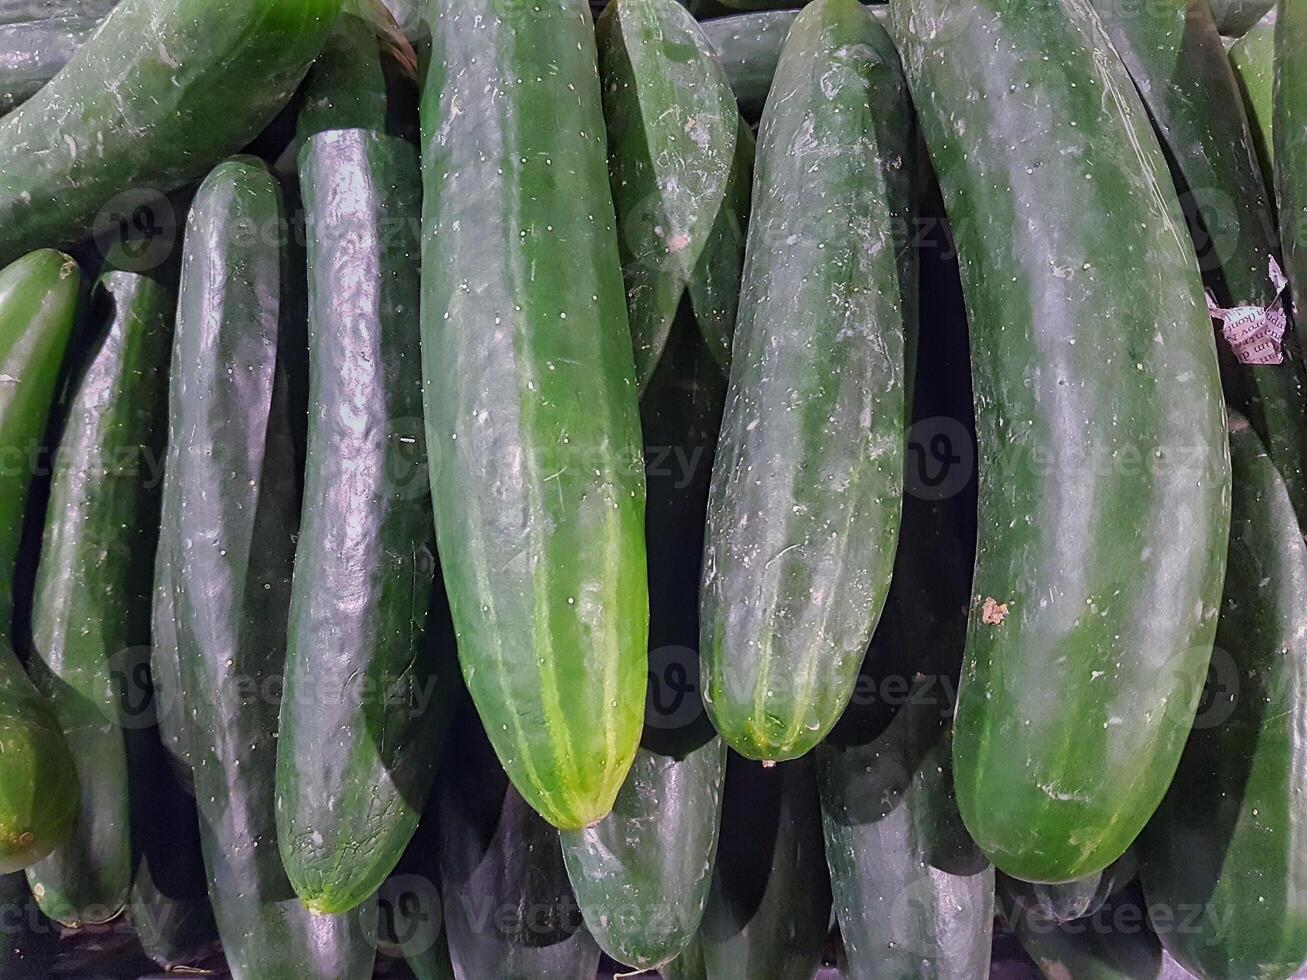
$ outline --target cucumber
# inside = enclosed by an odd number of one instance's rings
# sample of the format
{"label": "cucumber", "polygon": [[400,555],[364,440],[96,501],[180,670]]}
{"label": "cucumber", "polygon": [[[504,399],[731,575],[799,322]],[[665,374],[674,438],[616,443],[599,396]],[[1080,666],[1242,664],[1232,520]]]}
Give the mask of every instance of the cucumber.
{"label": "cucumber", "polygon": [[1279,206],[1279,217],[1286,272],[1292,287],[1293,309],[1297,311],[1307,310],[1307,217],[1307,5],[1298,3],[1279,4],[1276,25],[1273,129],[1275,182]]}
{"label": "cucumber", "polygon": [[699,939],[706,975],[714,980],[811,980],[819,967],[831,916],[831,890],[823,854],[822,831],[814,765],[809,758],[767,768],[732,754],[729,758],[722,818],[722,835]]}
{"label": "cucumber", "polygon": [[936,676],[915,691],[887,727],[873,736],[864,728],[859,739],[840,745],[837,735],[817,753],[828,864],[848,962],[845,976],[859,980],[884,977],[972,978],[988,976],[993,924],[994,872],[964,829],[953,798],[947,727],[941,706],[928,692],[938,689]]}
{"label": "cucumber", "polygon": [[1223,35],[1239,37],[1251,28],[1276,5],[1276,0],[1209,0],[1209,4],[1214,21]]}
{"label": "cucumber", "polygon": [[347,0],[331,34],[305,80],[299,95],[298,134],[303,142],[321,131],[359,129],[383,132],[387,113],[387,96],[380,46],[370,23],[361,15],[359,0]]}
{"label": "cucumber", "polygon": [[697,677],[697,591],[711,463],[724,399],[724,382],[687,306],[683,304],[642,404],[648,487],[647,532],[650,593],[650,676],[644,738],[612,813],[593,827],[561,835],[564,857],[582,914],[601,948],[616,960],[637,969],[654,969],[676,957],[694,938],[706,904],[717,845],[726,750],[702,711],[696,689],[677,693],[693,699],[689,706],[668,694],[678,670]]}
{"label": "cucumber", "polygon": [[126,914],[146,955],[165,970],[192,966],[213,955],[218,949],[217,927],[207,892],[205,868],[201,849],[198,812],[194,798],[174,777],[170,758],[156,728],[133,731],[128,738],[132,804],[132,834],[137,860]]}
{"label": "cucumber", "polygon": [[1273,129],[1274,107],[1274,66],[1275,36],[1277,17],[1274,8],[1229,49],[1228,54],[1239,84],[1249,122],[1255,149],[1268,192],[1268,198],[1273,197],[1274,179],[1274,144]]}
{"label": "cucumber", "polygon": [[14,574],[36,452],[43,438],[75,317],[81,281],[76,263],[66,255],[49,250],[32,253],[0,271],[0,379],[0,451],[8,462],[0,472],[0,759],[0,875],[21,870],[49,854],[55,847],[69,839],[81,796],[75,766],[57,715],[29,679],[10,645]]}
{"label": "cucumber", "polygon": [[99,278],[92,299],[96,339],[76,382],[57,453],[35,594],[30,672],[57,716],[75,760],[81,800],[71,839],[26,871],[34,895],[47,917],[69,927],[94,925],[116,917],[126,905],[132,877],[125,714],[115,680],[116,657],[149,643],[149,568],[158,532],[158,494],[149,462],[159,458],[166,426],[167,382],[175,299],[169,290],[149,278],[111,270]]}
{"label": "cucumber", "polygon": [[439,551],[455,624],[463,674],[501,762],[526,801],[559,829],[583,829],[609,813],[637,749],[643,712],[648,622],[638,398],[609,185],[596,55],[588,10],[580,0],[508,5],[492,0],[430,0],[433,49],[422,102],[424,199],[423,350],[427,427]]}
{"label": "cucumber", "polygon": [[[308,909],[328,913],[346,912],[372,896],[389,876],[418,825],[449,718],[449,709],[437,695],[449,690],[449,671],[436,671],[435,648],[424,636],[433,593],[435,543],[425,453],[413,451],[422,433],[422,381],[418,318],[421,171],[414,147],[384,132],[384,101],[366,129],[335,129],[310,135],[299,156],[299,174],[306,215],[310,280],[310,423],[304,509],[297,549],[276,774],[278,841],[289,880]],[[308,88],[331,98],[343,78],[326,79],[315,71]]]}
{"label": "cucumber", "polygon": [[900,520],[906,420],[905,370],[916,309],[917,261],[905,234],[913,202],[915,133],[904,79],[888,35],[855,0],[819,0],[798,17],[780,62],[761,132],[753,210],[721,442],[713,473],[701,600],[704,697],[713,723],[731,747],[747,758],[777,762],[803,756],[825,737],[846,707],[889,585]]}
{"label": "cucumber", "polygon": [[[1093,919],[1060,924],[1020,915],[1011,920],[1012,927],[1021,945],[1047,980],[1156,980],[1189,976],[1176,968],[1169,969],[1158,937],[1147,926],[1147,913],[1138,895],[1128,893],[1113,899]],[[1005,893],[1001,887],[999,894],[1006,902]]]}
{"label": "cucumber", "polygon": [[65,15],[10,23],[0,23],[0,115],[6,114],[32,97],[62,69],[99,24],[96,19]]}
{"label": "cucumber", "polygon": [[0,261],[9,261],[34,246],[77,242],[91,233],[98,211],[127,188],[166,192],[203,175],[207,169],[255,137],[290,98],[325,39],[341,3],[336,0],[123,0],[60,74],[0,124]]}
{"label": "cucumber", "polygon": [[715,49],[738,103],[740,112],[748,119],[757,119],[761,116],[771,87],[782,48],[797,15],[793,11],[778,10],[729,16],[709,21],[703,25],[704,34]]}
{"label": "cucumber", "polygon": [[609,166],[637,376],[643,392],[660,362],[681,299],[702,258],[728,193],[740,120],[729,85],[708,41],[690,14],[674,0],[613,0],[597,24],[600,71],[609,144]]}
{"label": "cucumber", "polygon": [[[1254,142],[1228,56],[1209,13],[1202,3],[1150,5],[1128,13],[1115,0],[1091,0],[1114,46],[1123,59],[1150,114],[1169,159],[1207,286],[1222,306],[1271,306],[1279,293],[1269,274],[1269,263],[1280,245],[1272,217],[1274,212],[1255,155]],[[1224,340],[1218,342],[1227,401],[1250,420],[1271,451],[1288,485],[1298,513],[1307,518],[1307,383],[1295,335],[1287,335],[1285,363],[1252,367],[1239,364]]]}
{"label": "cucumber", "polygon": [[280,194],[269,172],[256,159],[238,158],[220,165],[200,187],[187,224],[177,318],[170,411],[170,440],[176,447],[175,511],[178,557],[173,585],[181,666],[209,891],[229,965],[235,978],[327,975],[344,979],[370,976],[375,952],[363,933],[363,915],[330,916],[307,911],[296,898],[279,859],[274,802],[277,720],[276,685],[283,670],[297,505],[298,466],[291,440],[287,384],[289,309],[281,243],[274,232],[282,217]]}
{"label": "cucumber", "polygon": [[1141,841],[1141,876],[1149,904],[1174,909],[1203,908],[1200,927],[1161,933],[1168,951],[1189,971],[1206,978],[1289,978],[1307,962],[1307,857],[1299,843],[1307,811],[1301,799],[1307,768],[1301,749],[1307,727],[1307,617],[1299,600],[1307,586],[1307,547],[1284,480],[1268,452],[1246,421],[1233,416],[1229,427],[1235,478],[1232,538],[1224,603],[1208,685],[1208,703],[1189,739],[1174,782]]}
{"label": "cucumber", "polygon": [[455,724],[454,742],[460,746],[459,756],[443,768],[437,799],[440,825],[440,873],[445,928],[455,973],[459,978],[495,978],[499,980],[593,980],[599,965],[599,949],[584,924],[568,881],[556,832],[536,814],[506,778],[475,714],[465,709]]}
{"label": "cucumber", "polygon": [[1099,872],[1122,854],[1162,799],[1194,716],[1213,640],[1228,530],[1229,460],[1214,339],[1197,266],[1160,149],[1128,75],[1092,10],[1080,0],[1010,9],[1002,0],[978,0],[962,9],[943,0],[893,0],[890,14],[957,242],[970,320],[979,447],[980,497],[978,554],[955,730],[954,769],[959,808],[974,839],[1000,870],[1025,880],[1059,884]]}

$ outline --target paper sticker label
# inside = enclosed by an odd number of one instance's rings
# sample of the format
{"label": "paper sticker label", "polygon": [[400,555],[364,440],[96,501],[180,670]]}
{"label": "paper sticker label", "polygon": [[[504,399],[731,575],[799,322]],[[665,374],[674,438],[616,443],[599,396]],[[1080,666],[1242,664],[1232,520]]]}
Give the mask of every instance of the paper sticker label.
{"label": "paper sticker label", "polygon": [[1209,291],[1207,301],[1212,318],[1222,323],[1222,334],[1241,364],[1258,366],[1275,365],[1283,362],[1283,340],[1287,327],[1287,318],[1283,301],[1287,280],[1275,258],[1269,260],[1269,277],[1276,290],[1276,298],[1268,307],[1242,306],[1227,309],[1219,306]]}

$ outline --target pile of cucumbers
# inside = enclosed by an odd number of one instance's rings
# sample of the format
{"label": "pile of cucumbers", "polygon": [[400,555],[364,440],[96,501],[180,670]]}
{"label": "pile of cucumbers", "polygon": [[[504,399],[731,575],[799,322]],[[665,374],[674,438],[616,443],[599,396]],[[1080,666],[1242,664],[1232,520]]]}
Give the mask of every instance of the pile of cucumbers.
{"label": "pile of cucumbers", "polygon": [[1288,980],[1307,967],[1307,371],[1292,314],[1307,307],[1307,4],[1299,0],[812,0],[37,0],[0,4],[0,914],[0,977],[47,977],[82,939],[170,969],[227,971],[238,980],[362,980],[380,969],[458,980],[581,980],[633,970],[677,980],[808,980],[827,968],[853,980],[987,978],[995,950],[1024,949],[1025,969],[1063,979]]}

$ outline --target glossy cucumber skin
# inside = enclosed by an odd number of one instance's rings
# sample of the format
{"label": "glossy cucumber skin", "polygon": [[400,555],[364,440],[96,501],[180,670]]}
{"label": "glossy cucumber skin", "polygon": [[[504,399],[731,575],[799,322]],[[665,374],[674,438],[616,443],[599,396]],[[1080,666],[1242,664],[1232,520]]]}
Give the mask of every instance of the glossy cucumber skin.
{"label": "glossy cucumber skin", "polygon": [[750,120],[761,117],[770,90],[782,48],[797,15],[793,10],[776,10],[729,16],[708,21],[703,26],[704,33],[716,51],[743,115]]}
{"label": "glossy cucumber skin", "polygon": [[98,25],[98,19],[75,16],[63,16],[46,19],[0,23],[0,115],[6,114],[32,97],[61,70]]}
{"label": "glossy cucumber skin", "polygon": [[1274,59],[1277,16],[1274,8],[1229,49],[1229,57],[1241,89],[1255,147],[1269,196],[1274,193]]}
{"label": "glossy cucumber skin", "polygon": [[279,859],[274,807],[278,683],[284,664],[297,506],[298,465],[291,439],[287,383],[289,316],[280,237],[270,232],[281,216],[280,191],[260,162],[240,157],[220,165],[201,186],[188,221],[179,294],[170,407],[170,441],[177,446],[176,515],[178,558],[173,588],[181,666],[209,891],[228,963],[237,980],[327,975],[344,979],[370,976],[375,952],[363,934],[364,912],[333,916],[309,913],[296,898]]}
{"label": "glossy cucumber skin", "polygon": [[1278,5],[1275,44],[1274,114],[1273,124],[1275,181],[1286,273],[1291,283],[1294,311],[1307,310],[1307,6],[1290,2]]}
{"label": "glossy cucumber skin", "polygon": [[780,63],[760,138],[746,262],[720,448],[714,467],[701,598],[704,697],[714,724],[732,748],[752,760],[783,761],[804,755],[826,736],[848,703],[868,642],[886,598],[898,538],[907,415],[905,371],[916,307],[917,261],[905,235],[913,203],[915,133],[905,83],[888,35],[855,0],[819,0],[798,17]]}
{"label": "glossy cucumber skin", "polygon": [[427,429],[440,558],[453,614],[464,678],[509,776],[530,805],[561,829],[582,829],[609,813],[637,749],[643,712],[648,624],[644,537],[644,487],[636,384],[606,164],[605,136],[590,14],[581,0],[536,5],[430,0],[433,49],[423,95],[423,349]]}
{"label": "glossy cucumber skin", "polygon": [[937,0],[894,0],[890,16],[957,241],[970,320],[980,466],[979,542],[968,639],[955,726],[954,769],[959,807],[972,836],[999,869],[1026,880],[1059,884],[1098,872],[1121,855],[1159,803],[1180,756],[1211,651],[1228,535],[1229,461],[1214,340],[1197,267],[1161,152],[1128,75],[1084,0],[1063,0],[1010,16],[1004,2],[981,0],[962,10]]}
{"label": "glossy cucumber skin", "polygon": [[133,732],[128,741],[132,804],[131,816],[136,862],[126,915],[146,955],[165,969],[194,965],[214,954],[218,947],[218,932],[208,894],[196,801],[176,777],[171,759],[156,728]]}
{"label": "glossy cucumber skin", "polygon": [[433,776],[450,710],[439,695],[450,689],[448,671],[438,674],[425,632],[435,573],[435,543],[425,454],[413,451],[422,435],[422,384],[418,317],[420,177],[417,155],[412,145],[374,130],[350,129],[312,135],[301,152],[299,170],[310,236],[310,425],[304,506],[297,549],[277,762],[278,840],[288,877],[306,906],[318,912],[345,912],[371,897],[389,876],[416,828]]}
{"label": "glossy cucumber skin", "polygon": [[9,261],[34,246],[76,242],[89,235],[99,210],[116,195],[131,189],[167,192],[197,177],[255,137],[289,99],[322,46],[340,6],[340,0],[123,0],[57,78],[0,123],[0,261]]}
{"label": "glossy cucumber skin", "polygon": [[1175,930],[1162,934],[1167,950],[1190,971],[1205,978],[1289,978],[1307,962],[1307,857],[1300,844],[1307,810],[1301,798],[1307,777],[1307,669],[1304,665],[1307,621],[1300,598],[1307,587],[1307,548],[1283,479],[1264,446],[1244,419],[1230,420],[1235,483],[1232,537],[1224,603],[1209,682],[1209,697],[1188,742],[1173,784],[1141,841],[1141,876],[1148,901],[1174,908],[1207,908],[1199,929]]}
{"label": "glossy cucumber skin", "polygon": [[823,858],[822,831],[814,762],[807,758],[768,768],[732,754],[728,760],[721,838],[708,903],[698,937],[707,976],[715,980],[811,980],[819,966],[831,915],[830,881]]}
{"label": "glossy cucumber skin", "polygon": [[357,129],[383,131],[387,112],[386,89],[378,40],[369,23],[359,14],[357,0],[348,0],[321,52],[305,79],[300,94],[300,107],[297,119],[299,134],[304,141],[323,131]]}
{"label": "glossy cucumber skin", "polygon": [[581,912],[601,948],[616,960],[634,968],[653,969],[676,957],[693,939],[704,913],[717,846],[726,758],[725,749],[702,710],[697,687],[678,687],[676,670],[696,678],[698,633],[697,594],[709,480],[726,385],[687,305],[683,303],[641,406],[648,486],[647,527],[650,594],[650,678],[643,740],[611,814],[589,829],[561,834],[564,857]]}
{"label": "glossy cucumber skin", "polygon": [[526,802],[506,778],[475,714],[465,709],[455,723],[454,740],[461,750],[442,770],[438,802],[440,840],[439,863],[445,930],[456,977],[464,978],[501,978],[505,980],[592,980],[598,969],[599,949],[584,924],[569,883],[556,832]]}
{"label": "glossy cucumber skin", "polygon": [[101,275],[92,297],[94,325],[100,333],[78,377],[56,456],[34,602],[31,674],[58,718],[74,757],[82,799],[71,839],[27,871],[32,890],[46,916],[67,926],[93,925],[116,917],[127,901],[132,875],[127,756],[123,727],[131,721],[114,676],[131,650],[149,645],[149,566],[158,532],[159,496],[151,464],[159,458],[166,429],[167,379],[176,299],[167,288],[143,276],[111,271]]}
{"label": "glossy cucumber skin", "polygon": [[[1277,294],[1267,266],[1280,247],[1273,209],[1256,156],[1255,143],[1226,50],[1205,5],[1187,0],[1170,0],[1129,11],[1112,0],[1090,0],[1132,76],[1170,160],[1176,187],[1182,201],[1206,284],[1222,306],[1270,306]],[[1296,335],[1290,332],[1285,341],[1285,360],[1281,365],[1240,366],[1223,337],[1217,341],[1227,401],[1250,420],[1278,463],[1299,513],[1307,517],[1307,384]]]}
{"label": "glossy cucumber skin", "polygon": [[618,0],[609,4],[596,26],[605,118],[609,142],[609,167],[637,376],[642,391],[646,389],[662,357],[680,302],[707,246],[728,192],[739,129],[738,113],[726,76],[701,28],[681,5],[671,0]]}
{"label": "glossy cucumber skin", "polygon": [[1132,882],[1137,877],[1138,863],[1133,846],[1116,862],[1103,871],[1069,883],[1054,885],[1028,883],[1001,875],[998,888],[1006,900],[1006,914],[1010,922],[1017,915],[1029,916],[1039,924],[1067,924],[1097,914],[1112,897]]}
{"label": "glossy cucumber skin", "polygon": [[70,836],[80,794],[74,762],[57,715],[29,679],[11,646],[13,577],[37,448],[43,439],[62,364],[75,319],[81,279],[76,263],[66,255],[47,250],[30,254],[0,271],[0,375],[12,381],[0,386],[0,450],[8,461],[0,476],[0,760],[0,875],[21,870],[43,857]]}

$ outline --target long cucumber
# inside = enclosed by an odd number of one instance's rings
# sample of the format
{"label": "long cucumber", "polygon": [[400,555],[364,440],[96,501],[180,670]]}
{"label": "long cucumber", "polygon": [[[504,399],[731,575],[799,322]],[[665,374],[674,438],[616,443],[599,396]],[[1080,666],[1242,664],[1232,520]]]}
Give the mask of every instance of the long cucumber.
{"label": "long cucumber", "polygon": [[118,194],[131,190],[169,191],[195,178],[257,135],[289,99],[324,42],[341,0],[123,0],[57,77],[0,123],[0,262],[9,261],[32,247],[75,242],[89,235],[101,210]]}
{"label": "long cucumber", "polygon": [[1300,844],[1307,821],[1307,805],[1301,800],[1307,769],[1307,615],[1301,600],[1307,585],[1307,552],[1300,519],[1276,462],[1245,420],[1232,416],[1230,430],[1234,472],[1233,527],[1225,597],[1208,684],[1208,700],[1188,743],[1172,786],[1141,840],[1141,876],[1149,904],[1172,909],[1204,909],[1194,927],[1161,933],[1166,948],[1187,969],[1204,978],[1289,978],[1307,962],[1307,856]]}
{"label": "long cucumber", "polygon": [[780,62],[761,132],[745,269],[720,449],[714,467],[701,600],[704,696],[714,724],[732,748],[751,759],[781,761],[802,756],[824,738],[849,702],[866,647],[885,601],[898,538],[906,437],[906,364],[915,327],[917,265],[906,230],[913,205],[916,138],[904,78],[886,31],[854,0],[819,0],[798,17]]}
{"label": "long cucumber", "polygon": [[176,447],[175,511],[178,556],[173,584],[185,708],[190,715],[194,779],[211,898],[229,965],[236,979],[326,975],[343,979],[370,976],[375,952],[363,935],[361,915],[331,916],[306,911],[294,894],[279,859],[274,800],[279,681],[283,672],[297,505],[298,464],[291,438],[287,370],[290,318],[279,225],[282,214],[279,190],[267,170],[256,160],[238,158],[220,165],[201,186],[187,223],[174,348],[169,438]]}
{"label": "long cucumber", "polygon": [[443,768],[438,799],[440,851],[440,875],[445,929],[456,977],[507,980],[593,980],[599,965],[599,949],[582,920],[564,866],[557,834],[527,803],[506,778],[475,714],[465,709],[455,723],[455,740],[460,754]]}
{"label": "long cucumber", "polygon": [[642,403],[648,486],[647,539],[649,569],[651,677],[643,741],[612,813],[590,829],[562,834],[563,852],[577,899],[592,934],[609,956],[634,968],[653,969],[676,957],[693,939],[705,909],[717,845],[726,757],[725,748],[703,712],[697,689],[683,682],[697,676],[697,593],[710,472],[725,392],[725,382],[686,305],[682,307]]}
{"label": "long cucumber", "polygon": [[0,115],[7,113],[32,97],[62,69],[97,26],[98,19],[66,15],[0,24]]}
{"label": "long cucumber", "polygon": [[30,254],[0,271],[0,431],[0,450],[6,461],[0,472],[0,761],[0,875],[17,871],[34,863],[69,838],[79,805],[80,791],[74,762],[57,715],[31,682],[10,645],[14,573],[37,449],[44,435],[76,313],[81,277],[75,262],[67,256],[50,250]]}
{"label": "long cucumber", "polygon": [[811,980],[819,966],[831,915],[830,883],[823,856],[821,819],[813,760],[806,758],[767,769],[733,754],[729,759],[722,819],[722,834],[709,897],[698,939],[706,975],[713,980]]}
{"label": "long cucumber", "polygon": [[980,0],[962,7],[939,0],[892,0],[890,16],[956,238],[970,321],[980,472],[979,538],[967,647],[956,718],[954,768],[959,807],[972,836],[999,869],[1026,880],[1061,883],[1099,872],[1123,853],[1163,797],[1196,709],[1214,637],[1229,521],[1229,458],[1216,353],[1197,266],[1163,156],[1131,80],[1088,2],[1068,0],[1015,9],[1001,0]]}
{"label": "long cucumber", "polygon": [[637,749],[643,712],[648,612],[643,532],[644,496],[637,390],[609,185],[595,46],[588,9],[578,0],[533,5],[477,0],[430,0],[433,50],[422,102],[424,182],[423,347],[427,427],[439,551],[457,632],[463,675],[499,757],[526,801],[560,829],[582,829],[609,813]]}
{"label": "long cucumber", "polygon": [[131,820],[136,862],[127,916],[146,955],[165,969],[193,966],[214,954],[218,945],[217,927],[208,893],[196,801],[176,778],[172,761],[156,728],[132,732],[129,738],[129,768],[132,797]]}
{"label": "long cucumber", "polygon": [[[1273,211],[1256,155],[1254,141],[1227,53],[1205,6],[1199,3],[1154,4],[1129,13],[1113,0],[1091,0],[1133,78],[1168,155],[1207,286],[1222,306],[1271,306],[1280,291],[1270,274],[1270,260],[1278,255],[1279,240]],[[1219,342],[1226,399],[1249,419],[1276,459],[1299,513],[1307,518],[1307,382],[1295,333],[1285,338],[1285,361],[1279,365],[1240,365],[1224,340]]]}
{"label": "long cucumber", "polygon": [[1276,9],[1272,10],[1229,49],[1229,57],[1239,83],[1257,154],[1269,196],[1274,194],[1274,137],[1273,132],[1274,100]]}
{"label": "long cucumber", "polygon": [[727,79],[699,25],[675,0],[616,0],[607,7],[597,26],[604,109],[609,142],[609,164],[638,382],[644,391],[658,366],[681,301],[712,238],[713,229],[727,199],[739,131],[738,114]]}
{"label": "long cucumber", "polygon": [[[395,867],[419,822],[450,713],[443,693],[451,690],[448,672],[437,673],[426,627],[434,592],[435,546],[426,454],[414,451],[422,439],[422,386],[419,326],[419,235],[421,180],[416,150],[398,137],[385,135],[384,84],[379,103],[354,107],[340,121],[317,115],[313,123],[368,123],[366,128],[331,129],[310,134],[300,154],[299,173],[308,229],[310,409],[305,502],[297,548],[277,764],[278,841],[288,877],[306,907],[321,912],[347,912],[373,895]],[[305,99],[321,106],[367,90],[343,74],[314,69]],[[357,17],[355,21],[376,60],[376,40]]]}
{"label": "long cucumber", "polygon": [[771,88],[782,48],[797,15],[794,11],[778,10],[728,16],[712,20],[702,25],[705,35],[714,47],[736,98],[741,112],[747,119],[758,119],[761,115]]}
{"label": "long cucumber", "polygon": [[122,728],[126,719],[114,675],[116,659],[149,643],[149,568],[158,532],[158,490],[153,481],[166,427],[167,379],[175,301],[172,292],[149,278],[113,270],[101,275],[92,298],[98,337],[77,382],[56,457],[35,595],[32,657],[29,669],[57,715],[75,760],[82,801],[71,839],[27,871],[32,890],[43,911],[54,921],[73,927],[103,922],[119,914],[127,900],[132,878],[127,749]]}

